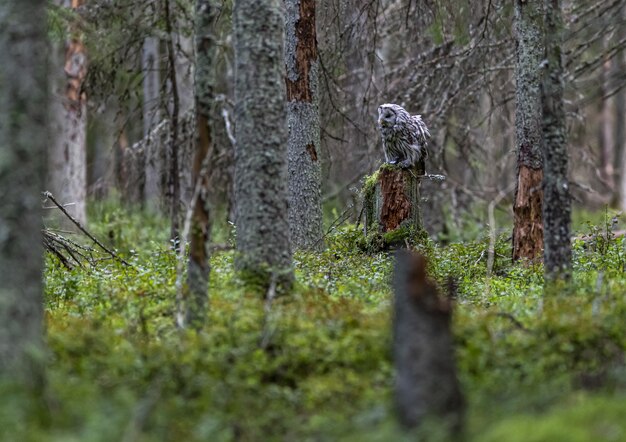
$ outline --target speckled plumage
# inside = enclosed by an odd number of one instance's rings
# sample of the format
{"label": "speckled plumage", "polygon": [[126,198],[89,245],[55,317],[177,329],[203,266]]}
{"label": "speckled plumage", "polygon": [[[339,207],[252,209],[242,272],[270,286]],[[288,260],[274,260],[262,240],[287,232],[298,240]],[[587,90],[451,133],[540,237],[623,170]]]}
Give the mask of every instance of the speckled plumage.
{"label": "speckled plumage", "polygon": [[427,142],[430,137],[430,133],[426,125],[420,115],[410,115],[405,109],[398,105],[394,104],[384,104],[378,107],[378,125],[382,138],[385,161],[391,164],[398,164],[402,167],[410,167],[414,165],[419,161],[428,157],[427,146]]}

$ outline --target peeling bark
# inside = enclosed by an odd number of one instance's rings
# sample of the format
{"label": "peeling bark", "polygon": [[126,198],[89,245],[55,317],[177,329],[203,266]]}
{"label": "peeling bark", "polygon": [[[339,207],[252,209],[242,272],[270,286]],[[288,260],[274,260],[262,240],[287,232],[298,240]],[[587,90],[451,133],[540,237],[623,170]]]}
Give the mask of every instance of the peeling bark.
{"label": "peeling bark", "polygon": [[[58,50],[52,50],[52,94],[50,114],[51,118],[51,138],[49,154],[48,180],[48,189],[64,204],[68,204],[68,212],[81,223],[86,223],[86,199],[87,177],[86,144],[87,106],[86,95],[82,87],[87,71],[87,54],[76,25],[71,25],[69,31],[71,38],[65,44],[64,56],[58,55]],[[68,8],[75,9],[84,4],[84,0],[56,0],[59,4]],[[59,64],[63,57],[63,65]],[[74,228],[71,224],[67,228]]]}
{"label": "peeling bark", "polygon": [[288,143],[289,195],[289,219],[291,240],[295,248],[320,248],[322,243],[321,176],[321,166],[318,159],[320,145],[319,98],[318,89],[318,56],[316,36],[315,0],[286,0],[285,42],[286,87],[288,103],[287,107],[289,132]]}
{"label": "peeling bark", "polygon": [[514,214],[513,247],[512,260],[526,259],[532,261],[542,257],[543,243],[543,227],[542,212],[543,196],[541,185],[543,174],[543,142],[541,110],[541,62],[544,56],[542,27],[543,23],[543,15],[542,0],[515,0],[516,72],[516,135],[517,157],[517,182],[513,210]]}
{"label": "peeling bark", "polygon": [[516,195],[514,205],[514,219],[515,227],[513,233],[513,259],[516,260],[523,258],[530,260],[541,259],[543,252],[543,236],[542,205],[543,195],[542,188],[543,170],[530,168],[524,165],[520,165],[518,173],[518,178]]}

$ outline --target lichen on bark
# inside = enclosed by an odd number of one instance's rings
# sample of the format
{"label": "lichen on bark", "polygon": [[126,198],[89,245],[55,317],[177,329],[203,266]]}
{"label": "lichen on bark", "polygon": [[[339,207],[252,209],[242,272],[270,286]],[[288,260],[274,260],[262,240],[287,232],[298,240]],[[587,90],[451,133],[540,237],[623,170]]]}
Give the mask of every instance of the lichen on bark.
{"label": "lichen on bark", "polygon": [[288,146],[289,190],[289,222],[292,242],[295,248],[318,249],[322,247],[321,175],[321,167],[319,159],[320,143],[320,128],[319,115],[317,46],[315,24],[315,0],[286,0],[285,38],[285,55],[288,125],[289,129]]}
{"label": "lichen on bark", "polygon": [[544,56],[542,0],[515,0],[516,67],[515,71],[516,85],[516,124],[517,172],[516,192],[514,201],[513,260],[522,258],[533,260],[542,256],[543,242],[543,230],[542,211],[543,193],[541,187],[543,172],[543,145],[541,107],[541,62]]}
{"label": "lichen on bark", "polygon": [[241,276],[248,284],[260,289],[267,288],[274,283],[282,289],[287,289],[293,280],[292,259],[288,219],[287,168],[286,92],[284,85],[285,68],[283,54],[284,11],[281,0],[235,0],[233,14],[235,42],[235,114],[236,126],[235,175],[235,213],[237,256],[236,264]]}
{"label": "lichen on bark", "polygon": [[563,25],[560,0],[545,0],[545,52],[547,61],[542,84],[544,159],[543,191],[544,195],[543,215],[544,225],[544,263],[545,275],[548,280],[567,279],[571,276],[571,257],[572,259],[570,232],[571,214],[571,199],[567,175],[568,165],[568,157],[566,147],[566,127],[563,94],[563,73],[561,49]]}

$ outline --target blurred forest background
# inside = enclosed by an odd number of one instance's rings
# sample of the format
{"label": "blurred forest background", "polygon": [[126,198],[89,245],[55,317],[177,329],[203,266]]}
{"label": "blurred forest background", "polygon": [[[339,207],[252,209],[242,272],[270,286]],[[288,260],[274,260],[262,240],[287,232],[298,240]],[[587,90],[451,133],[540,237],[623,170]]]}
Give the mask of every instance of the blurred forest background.
{"label": "blurred forest background", "polygon": [[[626,441],[626,239],[622,213],[626,208],[626,0],[20,0],[0,0],[0,299],[0,440],[39,441],[329,441]],[[425,177],[384,163],[376,109],[391,102],[423,117],[432,135]],[[390,205],[414,224],[389,228],[365,202],[393,197],[380,190],[389,176],[417,184],[417,199]],[[395,247],[419,251],[392,256]]]}
{"label": "blurred forest background", "polygon": [[[463,235],[462,231],[476,233],[486,222],[485,206],[496,199],[503,214],[509,214],[515,188],[515,47],[513,2],[489,1],[468,3],[449,1],[345,1],[320,1],[317,7],[318,44],[320,56],[320,108],[323,199],[329,221],[333,209],[341,213],[348,207],[351,221],[358,219],[360,180],[380,166],[382,154],[376,123],[376,109],[381,103],[394,102],[424,117],[433,135],[428,171],[448,176],[445,184],[426,184],[425,224],[432,235]],[[172,199],[165,182],[173,108],[172,77],[176,77],[180,150],[181,201],[188,204],[191,192],[191,162],[194,131],[188,129],[193,116],[194,43],[194,2],[174,1],[168,14],[160,1],[89,1],[73,10],[50,7],[50,24],[61,47],[68,21],[80,30],[88,60],[80,90],[85,94],[86,120],[84,143],[85,158],[79,158],[77,167],[86,169],[85,189],[76,188],[74,194],[59,194],[62,189],[49,189],[64,202],[101,199],[113,196],[138,207]],[[564,1],[563,6],[564,21],[565,92],[570,163],[569,175],[576,207],[592,210],[626,206],[623,153],[625,141],[624,4],[620,1]],[[222,2],[214,28],[217,53],[214,65],[219,115],[210,169],[211,197],[222,212],[215,219],[228,220],[233,197],[233,151],[234,60],[230,1]],[[64,78],[62,50],[54,74]],[[59,158],[51,157],[51,175],[64,173],[62,168],[52,166]],[[170,38],[174,54],[168,54]]]}

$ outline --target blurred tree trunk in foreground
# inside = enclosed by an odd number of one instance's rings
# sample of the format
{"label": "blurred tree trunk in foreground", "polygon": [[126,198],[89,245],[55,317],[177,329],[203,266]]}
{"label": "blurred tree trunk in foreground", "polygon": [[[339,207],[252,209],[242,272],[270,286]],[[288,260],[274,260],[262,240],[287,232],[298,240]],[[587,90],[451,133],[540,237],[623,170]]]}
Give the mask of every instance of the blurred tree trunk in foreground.
{"label": "blurred tree trunk in foreground", "polygon": [[42,226],[40,197],[44,182],[46,149],[48,138],[46,121],[47,105],[47,63],[45,2],[41,0],[23,0],[19,1],[1,0],[0,5],[0,52],[3,58],[0,64],[0,174],[0,202],[2,206],[0,213],[0,376],[21,380],[36,388],[43,374],[42,355],[43,341],[42,336],[43,306],[42,281],[43,255],[41,235]]}
{"label": "blurred tree trunk in foreground", "polygon": [[[84,224],[87,218],[86,207],[87,168],[86,163],[86,143],[87,99],[83,86],[87,72],[87,56],[79,25],[75,23],[69,25],[68,36],[62,56],[59,50],[53,49],[51,55],[51,79],[53,83],[50,104],[51,131],[49,143],[48,189],[63,204],[68,204],[66,210],[79,221]],[[56,4],[71,9],[71,12],[77,14],[77,9],[84,4],[84,0],[56,0]],[[73,20],[79,20],[78,15]]]}
{"label": "blurred tree trunk in foreground", "polygon": [[234,4],[233,19],[235,41],[235,131],[236,146],[235,155],[235,202],[236,236],[238,256],[237,265],[243,279],[249,284],[258,288],[279,287],[288,288],[293,280],[292,257],[289,234],[287,191],[287,130],[286,126],[283,48],[284,14],[282,0],[236,0]]}
{"label": "blurred tree trunk in foreground", "polygon": [[289,133],[288,146],[289,194],[289,220],[292,245],[297,248],[320,248],[322,244],[321,167],[319,158],[320,148],[319,92],[318,78],[319,73],[316,31],[316,0],[286,0],[285,56],[287,97],[287,110]]}
{"label": "blurred tree trunk in foreground", "polygon": [[209,161],[213,143],[213,134],[212,127],[215,123],[215,74],[216,48],[213,25],[219,11],[213,0],[196,0],[196,55],[195,88],[197,136],[193,162],[192,178],[195,188],[191,203],[193,210],[189,250],[188,283],[189,292],[186,307],[186,322],[199,326],[202,324],[206,311],[208,283],[210,273],[209,258],[210,250],[211,216],[209,194]]}
{"label": "blurred tree trunk in foreground", "polygon": [[544,231],[544,269],[547,279],[569,279],[571,268],[571,244],[570,235],[571,213],[571,199],[567,174],[568,170],[568,156],[566,148],[566,125],[563,96],[564,83],[561,51],[563,24],[560,0],[545,0],[545,48],[547,64],[543,77],[542,89],[544,152],[544,175],[543,182],[544,202],[543,209]]}
{"label": "blurred tree trunk in foreground", "polygon": [[543,0],[515,0],[516,71],[516,120],[517,170],[516,192],[514,201],[513,260],[522,258],[533,260],[542,255],[543,241],[542,203],[543,156],[542,152],[543,146],[541,108],[541,62],[544,56],[543,41]]}
{"label": "blurred tree trunk in foreground", "polygon": [[416,428],[428,418],[440,419],[456,433],[461,430],[465,404],[457,377],[451,323],[453,303],[450,298],[441,296],[434,281],[428,279],[425,257],[401,250],[396,253],[394,279],[393,359],[396,370],[395,391],[395,399],[397,410],[401,423],[408,428]]}

